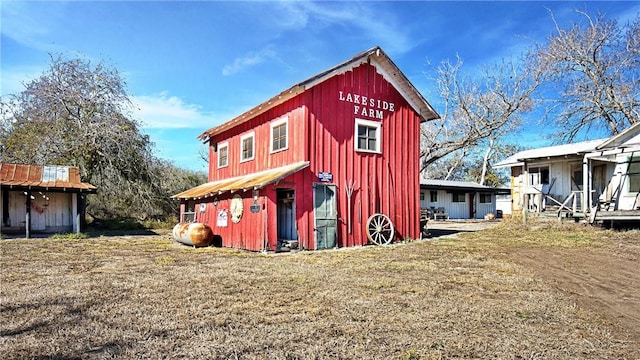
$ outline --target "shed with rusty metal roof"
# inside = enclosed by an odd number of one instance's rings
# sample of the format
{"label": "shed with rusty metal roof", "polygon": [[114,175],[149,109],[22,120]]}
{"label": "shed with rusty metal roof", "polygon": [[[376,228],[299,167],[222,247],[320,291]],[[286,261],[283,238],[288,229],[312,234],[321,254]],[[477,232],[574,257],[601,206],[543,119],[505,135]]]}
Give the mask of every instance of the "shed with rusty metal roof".
{"label": "shed with rusty metal roof", "polygon": [[84,209],[85,195],[96,192],[96,187],[89,183],[81,181],[79,168],[68,166],[0,163],[0,216],[1,220],[0,231],[5,234],[14,233],[24,233],[26,237],[30,237],[33,233],[50,233],[81,232],[81,215]]}

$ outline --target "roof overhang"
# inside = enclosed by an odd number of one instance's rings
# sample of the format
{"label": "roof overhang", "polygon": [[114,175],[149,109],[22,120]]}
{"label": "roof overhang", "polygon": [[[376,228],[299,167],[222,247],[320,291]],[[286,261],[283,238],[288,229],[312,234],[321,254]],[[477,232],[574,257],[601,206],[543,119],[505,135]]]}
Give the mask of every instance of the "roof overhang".
{"label": "roof overhang", "polygon": [[199,199],[217,196],[226,192],[232,192],[252,190],[257,190],[271,184],[276,183],[285,178],[309,166],[309,161],[301,161],[289,165],[235,177],[209,182],[195,187],[170,197],[172,198],[185,200],[194,199]]}
{"label": "roof overhang", "polygon": [[421,189],[427,189],[451,191],[470,192],[497,193],[510,193],[510,188],[501,188],[491,187],[473,183],[468,182],[448,181],[439,180],[435,180],[430,182],[424,182],[420,184]]}
{"label": "roof overhang", "polygon": [[610,138],[603,142],[594,149],[597,150],[602,150],[608,148],[617,147],[622,145],[626,142],[635,137],[640,133],[640,122],[638,122],[616,135]]}
{"label": "roof overhang", "polygon": [[96,193],[96,187],[92,184],[81,181],[79,168],[68,166],[44,165],[33,165],[4,163],[0,163],[0,187],[18,191],[36,191],[59,192],[88,193]]}
{"label": "roof overhang", "polygon": [[199,135],[198,139],[206,142],[212,137],[250,120],[263,113],[289,100],[331,77],[347,72],[364,63],[371,62],[376,64],[380,74],[397,89],[414,110],[421,115],[421,122],[441,118],[435,110],[382,49],[377,46],[371,49],[361,53],[346,61],[297,84],[264,102],[229,121],[208,130]]}

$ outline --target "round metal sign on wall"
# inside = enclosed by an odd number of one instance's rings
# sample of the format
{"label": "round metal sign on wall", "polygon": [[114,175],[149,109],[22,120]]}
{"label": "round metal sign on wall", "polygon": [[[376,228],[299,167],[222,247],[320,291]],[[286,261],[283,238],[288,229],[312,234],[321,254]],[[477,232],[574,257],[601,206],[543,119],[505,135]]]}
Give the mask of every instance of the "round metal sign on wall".
{"label": "round metal sign on wall", "polygon": [[243,200],[241,196],[237,194],[236,193],[231,200],[230,205],[230,209],[231,219],[233,223],[239,223],[242,217],[243,213]]}

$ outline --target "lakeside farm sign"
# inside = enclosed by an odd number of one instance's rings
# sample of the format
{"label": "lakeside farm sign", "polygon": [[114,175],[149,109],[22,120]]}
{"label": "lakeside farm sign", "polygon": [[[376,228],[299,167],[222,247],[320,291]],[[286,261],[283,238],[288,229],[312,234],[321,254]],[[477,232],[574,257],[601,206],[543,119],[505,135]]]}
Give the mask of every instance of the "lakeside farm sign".
{"label": "lakeside farm sign", "polygon": [[349,102],[353,104],[354,108],[354,115],[363,116],[382,120],[385,111],[391,112],[395,112],[395,105],[393,102],[389,102],[379,99],[372,98],[364,95],[341,91],[338,91],[338,100],[344,102]]}

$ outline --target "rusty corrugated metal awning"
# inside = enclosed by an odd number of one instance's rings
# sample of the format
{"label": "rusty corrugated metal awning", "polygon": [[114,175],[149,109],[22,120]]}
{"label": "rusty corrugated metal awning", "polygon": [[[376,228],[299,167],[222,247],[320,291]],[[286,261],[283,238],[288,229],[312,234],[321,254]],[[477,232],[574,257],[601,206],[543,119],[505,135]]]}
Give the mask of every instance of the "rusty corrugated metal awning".
{"label": "rusty corrugated metal awning", "polygon": [[265,186],[276,182],[288,176],[309,166],[309,161],[303,161],[276,168],[267,170],[232,178],[224,179],[211,182],[200,185],[180,193],[172,196],[173,199],[199,199],[217,195],[229,191],[233,192],[241,190],[243,191],[251,189],[259,189]]}
{"label": "rusty corrugated metal awning", "polygon": [[31,165],[5,163],[0,163],[0,185],[18,189],[34,189],[83,192],[96,192],[96,187],[89,183],[81,182],[79,168],[67,166]]}

